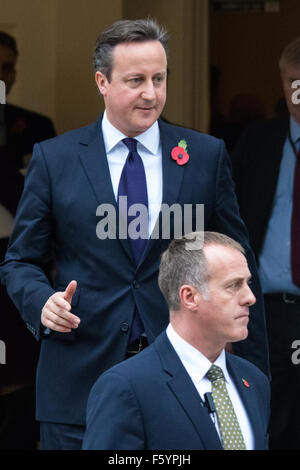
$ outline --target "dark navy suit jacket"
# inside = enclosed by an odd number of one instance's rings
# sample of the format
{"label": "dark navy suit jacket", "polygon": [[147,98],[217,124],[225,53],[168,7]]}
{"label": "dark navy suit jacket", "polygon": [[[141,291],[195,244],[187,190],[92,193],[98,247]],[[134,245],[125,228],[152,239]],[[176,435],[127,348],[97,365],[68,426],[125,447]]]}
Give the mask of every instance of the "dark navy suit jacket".
{"label": "dark navy suit jacket", "polygon": [[251,246],[255,254],[257,261],[262,248],[273,206],[283,153],[284,144],[288,134],[289,120],[289,115],[285,115],[274,119],[259,121],[253,124],[243,133],[236,146],[232,155],[233,167],[233,175],[236,186],[236,193],[238,198],[241,215],[248,229]]}
{"label": "dark navy suit jacket", "polygon": [[[78,287],[72,301],[72,312],[82,318],[79,327],[68,334],[55,332],[47,339],[42,339],[41,350],[37,374],[37,419],[44,421],[84,424],[87,397],[93,384],[101,373],[125,358],[135,303],[140,313],[150,344],[168,325],[168,307],[158,287],[157,279],[160,256],[169,244],[169,239],[150,239],[143,257],[136,267],[127,239],[112,239],[100,240],[95,233],[100,218],[95,212],[101,203],[116,205],[99,119],[89,126],[65,134],[36,145],[26,178],[24,191],[18,210],[15,227],[0,275],[29,329],[37,339],[41,338],[41,311],[48,298],[56,291],[63,291],[72,279],[78,280]],[[245,246],[254,281],[253,286],[258,300],[251,312],[248,339],[235,345],[236,353],[252,361],[265,371],[269,369],[263,305],[253,255],[248,246],[246,229],[240,218],[232,181],[229,159],[222,141],[200,133],[159,121],[162,146],[163,204],[205,204],[205,229],[222,232],[241,242]],[[181,167],[171,157],[171,151],[182,139],[186,139],[190,160]],[[45,275],[45,268],[55,259],[55,274],[52,284]],[[191,229],[195,230],[195,218]],[[172,227],[170,237],[174,235]]]}
{"label": "dark navy suit jacket", "polygon": [[[222,446],[215,427],[193,383],[172,346],[165,333],[162,333],[152,345],[138,355],[115,366],[100,377],[91,390],[87,408],[87,428],[83,444],[85,450],[109,449],[120,450],[166,450],[221,450]],[[227,368],[237,388],[247,412],[253,430],[255,450],[266,449],[268,444],[267,430],[269,415],[269,381],[263,373],[250,363],[236,356],[226,353]],[[245,386],[242,379],[248,382],[249,387]]]}

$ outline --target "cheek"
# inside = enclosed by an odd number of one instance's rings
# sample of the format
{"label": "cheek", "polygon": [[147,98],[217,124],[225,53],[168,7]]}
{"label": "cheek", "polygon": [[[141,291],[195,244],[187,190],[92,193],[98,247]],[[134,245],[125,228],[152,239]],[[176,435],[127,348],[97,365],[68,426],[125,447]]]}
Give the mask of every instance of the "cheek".
{"label": "cheek", "polygon": [[288,83],[285,83],[283,88],[284,90],[284,94],[287,102],[290,103],[291,103],[291,98],[294,91],[291,87],[291,86],[290,82],[286,82]]}
{"label": "cheek", "polygon": [[159,90],[157,96],[158,96],[158,100],[161,105],[164,106],[166,99],[166,87],[163,87],[163,88]]}

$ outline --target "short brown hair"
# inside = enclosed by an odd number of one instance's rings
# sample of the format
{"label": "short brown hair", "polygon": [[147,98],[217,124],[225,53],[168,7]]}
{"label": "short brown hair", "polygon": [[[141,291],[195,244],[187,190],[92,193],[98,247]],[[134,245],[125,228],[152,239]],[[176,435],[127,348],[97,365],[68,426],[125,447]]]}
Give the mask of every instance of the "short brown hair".
{"label": "short brown hair", "polygon": [[167,250],[162,254],[158,279],[159,287],[167,302],[170,310],[178,311],[180,307],[179,291],[182,285],[187,284],[192,285],[204,294],[207,294],[207,284],[209,280],[209,276],[207,268],[207,264],[203,249],[206,246],[214,244],[229,247],[238,251],[244,255],[245,251],[241,244],[226,235],[220,233],[207,231],[205,232],[193,232],[171,242]]}
{"label": "short brown hair", "polygon": [[5,46],[9,48],[14,52],[16,56],[18,56],[18,52],[17,45],[15,38],[7,33],[2,31],[0,31],[0,45]]}
{"label": "short brown hair", "polygon": [[93,61],[95,71],[99,71],[103,73],[110,82],[113,65],[113,51],[114,47],[121,43],[135,42],[158,41],[162,44],[167,55],[168,50],[168,38],[166,29],[159,25],[155,20],[148,18],[149,19],[129,20],[123,20],[115,22],[98,37],[95,44]]}
{"label": "short brown hair", "polygon": [[283,70],[284,66],[288,64],[291,65],[300,65],[300,37],[298,37],[288,44],[284,49],[280,57],[279,64],[280,69]]}

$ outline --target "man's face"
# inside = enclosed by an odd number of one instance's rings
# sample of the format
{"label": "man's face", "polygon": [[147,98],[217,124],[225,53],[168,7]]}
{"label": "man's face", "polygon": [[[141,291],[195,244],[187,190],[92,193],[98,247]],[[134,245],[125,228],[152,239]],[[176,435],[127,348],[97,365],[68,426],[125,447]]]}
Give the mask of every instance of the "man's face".
{"label": "man's face", "polygon": [[0,45],[0,80],[4,81],[6,86],[6,94],[9,93],[15,81],[16,75],[16,71],[15,67],[17,58],[13,50],[6,46]]}
{"label": "man's face", "polygon": [[300,104],[294,104],[292,101],[292,95],[295,93],[296,89],[292,87],[292,83],[296,80],[300,80],[300,65],[294,65],[285,63],[283,66],[281,71],[281,75],[286,102],[289,112],[294,119],[300,124]]}
{"label": "man's face", "polygon": [[220,344],[221,348],[228,342],[234,342],[242,340],[248,336],[249,306],[254,304],[256,300],[249,286],[251,276],[246,259],[243,254],[233,248],[216,245],[209,245],[203,249],[206,257],[209,276],[207,298],[203,298],[201,302],[201,319],[203,331],[213,344]]}
{"label": "man's face", "polygon": [[164,107],[166,98],[167,60],[165,50],[159,41],[148,41],[144,42],[123,43],[116,46],[113,53],[113,68],[110,83],[105,76],[101,72],[96,72],[96,80],[100,93],[103,95],[108,119],[111,123],[128,137],[134,137],[146,131],[159,117]]}

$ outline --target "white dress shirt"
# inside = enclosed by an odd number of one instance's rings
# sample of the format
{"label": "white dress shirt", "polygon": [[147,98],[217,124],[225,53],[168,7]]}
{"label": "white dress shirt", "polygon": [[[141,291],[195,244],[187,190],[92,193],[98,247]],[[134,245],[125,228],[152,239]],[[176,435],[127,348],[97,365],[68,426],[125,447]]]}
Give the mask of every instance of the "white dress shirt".
{"label": "white dress shirt", "polygon": [[[169,324],[166,331],[168,338],[179,357],[182,363],[194,384],[202,400],[205,400],[204,394],[211,391],[211,382],[205,377],[212,364],[201,352],[185,341],[182,337],[177,334],[171,324]],[[254,450],[254,442],[253,431],[246,411],[237,389],[228,372],[226,365],[226,358],[224,349],[214,364],[222,369],[224,376],[228,392],[241,428],[247,450]],[[220,439],[220,431],[217,420],[213,413],[210,415],[215,425]]]}
{"label": "white dress shirt", "polygon": [[[149,237],[153,230],[160,210],[162,199],[162,155],[158,122],[156,121],[149,129],[135,138],[138,142],[137,146],[137,150],[143,162],[145,170],[148,196],[149,222]],[[122,171],[128,155],[128,148],[121,140],[128,137],[113,126],[109,121],[105,111],[102,122],[102,129],[105,147],[115,199],[117,200],[118,190],[119,183]]]}

